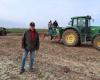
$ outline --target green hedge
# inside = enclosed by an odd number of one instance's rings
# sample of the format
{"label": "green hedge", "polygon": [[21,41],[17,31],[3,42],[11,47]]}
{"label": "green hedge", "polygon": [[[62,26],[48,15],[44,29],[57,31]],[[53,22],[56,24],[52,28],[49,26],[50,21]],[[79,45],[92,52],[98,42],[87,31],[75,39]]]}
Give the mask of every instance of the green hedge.
{"label": "green hedge", "polygon": [[[10,33],[22,33],[27,29],[19,29],[13,28],[11,29],[7,29],[7,32]],[[37,31],[43,33],[47,33],[47,29],[36,29]]]}

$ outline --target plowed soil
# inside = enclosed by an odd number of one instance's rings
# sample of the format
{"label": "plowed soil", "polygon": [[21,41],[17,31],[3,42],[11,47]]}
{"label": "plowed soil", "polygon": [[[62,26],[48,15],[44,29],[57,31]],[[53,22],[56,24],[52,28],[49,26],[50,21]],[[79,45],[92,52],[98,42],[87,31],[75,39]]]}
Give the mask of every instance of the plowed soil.
{"label": "plowed soil", "polygon": [[91,44],[86,45],[82,45],[78,47],[68,47],[64,45],[61,43],[57,43],[49,40],[49,38],[47,37],[43,40],[40,41],[40,50],[36,52],[34,68],[34,72],[29,72],[29,54],[26,63],[25,70],[26,68],[25,74],[24,72],[21,76],[19,73],[19,67],[21,59],[22,51],[20,50],[21,46],[21,40],[22,36],[12,35],[14,36],[8,35],[10,36],[0,36],[0,80],[100,80],[100,51],[97,50],[93,48]]}

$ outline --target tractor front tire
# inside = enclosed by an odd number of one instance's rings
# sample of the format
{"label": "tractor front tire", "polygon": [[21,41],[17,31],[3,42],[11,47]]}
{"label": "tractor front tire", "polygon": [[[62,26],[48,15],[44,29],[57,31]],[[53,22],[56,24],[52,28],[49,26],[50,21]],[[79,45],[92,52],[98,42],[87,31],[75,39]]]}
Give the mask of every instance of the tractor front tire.
{"label": "tractor front tire", "polygon": [[100,35],[98,36],[96,36],[93,41],[93,45],[96,49],[100,50]]}
{"label": "tractor front tire", "polygon": [[79,41],[79,36],[77,32],[78,31],[76,31],[72,29],[70,29],[66,30],[63,34],[62,39],[63,39],[63,43],[68,46],[72,46],[73,47],[79,45],[80,39]]}

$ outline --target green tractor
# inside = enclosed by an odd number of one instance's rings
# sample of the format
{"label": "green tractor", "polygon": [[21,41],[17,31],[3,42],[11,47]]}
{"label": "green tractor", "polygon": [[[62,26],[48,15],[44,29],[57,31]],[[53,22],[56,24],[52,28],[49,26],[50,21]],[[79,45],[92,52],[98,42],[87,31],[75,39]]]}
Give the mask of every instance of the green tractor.
{"label": "green tractor", "polygon": [[0,36],[6,36],[7,35],[7,31],[6,28],[0,27]]}
{"label": "green tractor", "polygon": [[58,27],[55,29],[53,29],[52,34],[51,36],[55,37],[59,35],[60,36],[60,40],[62,40],[65,45],[70,46],[77,46],[83,43],[85,43],[86,45],[86,43],[91,41],[91,42],[96,49],[100,50],[100,26],[93,26],[89,25],[91,24],[91,18],[92,20],[91,16],[81,16],[77,17],[72,17],[70,22],[69,25],[71,25],[65,28],[64,29],[59,27],[58,29]]}

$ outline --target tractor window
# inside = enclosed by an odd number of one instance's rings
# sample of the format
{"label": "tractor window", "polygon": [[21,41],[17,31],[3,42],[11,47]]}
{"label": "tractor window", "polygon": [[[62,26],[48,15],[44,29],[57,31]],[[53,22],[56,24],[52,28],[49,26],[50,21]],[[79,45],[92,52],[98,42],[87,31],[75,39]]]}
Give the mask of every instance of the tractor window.
{"label": "tractor window", "polygon": [[91,25],[91,21],[89,19],[88,21],[88,27],[92,26]]}
{"label": "tractor window", "polygon": [[85,27],[85,19],[84,18],[80,18],[79,20],[78,18],[78,26]]}
{"label": "tractor window", "polygon": [[77,19],[73,19],[73,26],[77,26]]}

